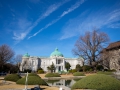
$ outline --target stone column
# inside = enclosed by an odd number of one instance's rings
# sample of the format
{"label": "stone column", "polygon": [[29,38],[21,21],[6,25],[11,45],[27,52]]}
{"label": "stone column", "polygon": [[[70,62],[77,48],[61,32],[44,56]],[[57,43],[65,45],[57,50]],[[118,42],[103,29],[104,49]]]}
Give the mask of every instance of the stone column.
{"label": "stone column", "polygon": [[56,64],[58,64],[58,61],[56,57]]}
{"label": "stone column", "polygon": [[63,59],[63,69],[65,72],[65,59]]}

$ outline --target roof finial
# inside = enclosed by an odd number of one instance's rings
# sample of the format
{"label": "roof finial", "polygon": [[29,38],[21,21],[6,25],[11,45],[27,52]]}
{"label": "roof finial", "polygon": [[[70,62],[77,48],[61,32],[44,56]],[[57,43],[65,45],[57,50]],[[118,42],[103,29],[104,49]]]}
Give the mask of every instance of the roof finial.
{"label": "roof finial", "polygon": [[58,48],[56,46],[55,51],[58,51]]}

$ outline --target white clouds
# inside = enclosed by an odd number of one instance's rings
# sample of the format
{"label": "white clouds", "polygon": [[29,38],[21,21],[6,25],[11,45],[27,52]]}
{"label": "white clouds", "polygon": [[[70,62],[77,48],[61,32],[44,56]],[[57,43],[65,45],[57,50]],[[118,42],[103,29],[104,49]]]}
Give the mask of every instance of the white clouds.
{"label": "white clouds", "polygon": [[[13,39],[18,40],[22,40],[26,35],[26,33],[21,33],[19,34],[14,32],[14,36]],[[18,35],[19,35],[19,36],[18,37]]]}
{"label": "white clouds", "polygon": [[[49,26],[51,26],[52,24],[56,23],[58,20],[60,20],[61,18],[67,14],[75,10],[76,9],[83,3],[84,3],[85,0],[80,0],[70,7],[69,9],[63,12],[60,17],[52,21],[53,21],[46,25],[44,28],[40,29],[39,31],[32,35],[32,36],[30,36],[28,38],[29,39],[37,35],[37,34],[40,33],[41,31],[49,27]],[[47,14],[44,14],[44,16],[47,16]],[[50,13],[50,12],[47,12]],[[48,11],[50,11],[48,10]],[[53,9],[54,10],[54,9]]]}
{"label": "white clouds", "polygon": [[49,23],[44,27],[39,30],[39,31],[35,33],[31,36],[28,37],[28,39],[29,39],[35,36],[39,33],[53,24],[57,22],[60,18],[56,19]]}
{"label": "white clouds", "polygon": [[[115,25],[116,26],[118,27],[119,25],[120,24],[116,25],[113,24],[118,21],[120,20],[120,9],[115,10],[108,11],[102,10],[98,10],[100,11],[89,13],[90,12],[84,14],[85,15],[80,15],[76,18],[69,21],[63,29],[62,36],[61,35],[60,40],[69,38],[80,34],[85,32],[87,30],[91,30],[95,27],[98,28],[102,28],[104,26],[113,28],[113,25],[115,29]],[[88,16],[88,13],[90,14]]]}
{"label": "white clouds", "polygon": [[107,23],[111,23],[117,21],[119,21],[120,19],[120,9],[116,9],[118,10],[115,10],[108,15],[109,17],[107,21]]}
{"label": "white clouds", "polygon": [[80,0],[77,2],[66,11],[64,11],[60,17],[62,17],[71,12],[78,8],[82,3],[84,3],[85,0]]}
{"label": "white clouds", "polygon": [[12,22],[11,25],[15,27],[12,27],[16,30],[13,31],[13,36],[14,34],[13,39],[19,41],[24,39],[29,32],[27,29],[31,24],[32,23],[24,18],[19,18],[16,22]]}
{"label": "white clouds", "polygon": [[37,25],[40,21],[48,16],[55,11],[61,6],[70,0],[66,0],[63,2],[59,2],[61,3],[54,4],[49,7],[48,8],[41,16],[37,19],[29,29],[30,32],[36,25],[37,27]]}
{"label": "white clouds", "polygon": [[120,23],[115,23],[117,24],[111,24],[107,26],[110,28],[120,28]]}
{"label": "white clouds", "polygon": [[[64,2],[60,2],[60,3],[54,4],[49,7],[48,8],[35,22],[30,25],[29,25],[29,27],[28,27],[27,23],[24,23],[24,22],[22,23],[22,21],[18,21],[17,23],[18,23],[18,25],[17,25],[19,27],[17,31],[13,33],[14,36],[13,39],[21,41],[20,40],[23,40],[26,37],[28,33],[29,34],[30,31],[39,24],[38,24],[42,19],[46,18],[48,16],[55,11],[61,6],[70,0],[66,0]],[[22,30],[24,30],[24,32],[20,32],[22,28]],[[48,25],[47,24],[45,28],[49,26],[49,24]],[[22,24],[22,25],[19,25],[19,24]],[[37,34],[34,34],[33,36]],[[33,0],[30,0],[33,1]],[[42,29],[40,30],[41,31]],[[38,1],[38,0],[37,1]],[[51,24],[51,23],[50,23]]]}
{"label": "white clouds", "polygon": [[68,0],[67,1],[60,3],[51,5],[43,15],[42,18],[43,18],[50,15],[50,14],[56,10],[62,5],[68,1]]}

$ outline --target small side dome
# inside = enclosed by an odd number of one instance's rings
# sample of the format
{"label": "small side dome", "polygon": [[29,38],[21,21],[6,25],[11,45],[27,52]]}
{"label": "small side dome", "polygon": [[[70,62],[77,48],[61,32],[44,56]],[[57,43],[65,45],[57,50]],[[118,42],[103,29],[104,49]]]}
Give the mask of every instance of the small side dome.
{"label": "small side dome", "polygon": [[29,57],[31,56],[27,53],[22,56],[24,57]]}
{"label": "small side dome", "polygon": [[54,52],[52,52],[50,56],[53,56],[51,57],[55,56],[59,56],[63,57],[63,54],[57,50],[59,49],[57,47]]}

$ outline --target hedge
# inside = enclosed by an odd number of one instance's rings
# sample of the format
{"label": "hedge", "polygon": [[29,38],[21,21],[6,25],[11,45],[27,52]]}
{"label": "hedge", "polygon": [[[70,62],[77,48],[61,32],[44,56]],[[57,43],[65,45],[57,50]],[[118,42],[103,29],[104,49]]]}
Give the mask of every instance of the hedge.
{"label": "hedge", "polygon": [[81,72],[77,72],[73,73],[73,76],[85,76],[85,74]]}
{"label": "hedge", "polygon": [[102,72],[104,71],[100,71],[96,73],[99,74],[111,75],[114,73],[112,72],[107,72],[109,71]]}
{"label": "hedge", "polygon": [[76,69],[72,69],[68,71],[70,72],[68,73],[74,73],[78,71]]}
{"label": "hedge", "polygon": [[9,74],[5,76],[4,80],[10,81],[14,81],[15,82],[21,78],[21,76],[17,74]]}
{"label": "hedge", "polygon": [[[28,80],[27,84],[30,85],[44,85],[48,86],[48,84],[38,76],[28,76]],[[20,79],[15,83],[25,85],[25,83],[26,77]]]}
{"label": "hedge", "polygon": [[98,71],[101,71],[105,68],[101,65],[97,65],[96,68]]}
{"label": "hedge", "polygon": [[45,72],[42,70],[38,70],[38,74],[43,74]]}
{"label": "hedge", "polygon": [[102,74],[97,74],[95,75],[91,75],[84,78],[83,78],[75,83],[72,87],[72,90],[75,89],[88,89],[103,90],[119,90],[120,88],[120,81],[110,76]]}
{"label": "hedge", "polygon": [[59,77],[61,76],[57,73],[49,73],[44,76],[46,77]]}
{"label": "hedge", "polygon": [[82,67],[83,71],[91,71],[92,68],[90,66],[86,65],[85,65],[83,66]]}

